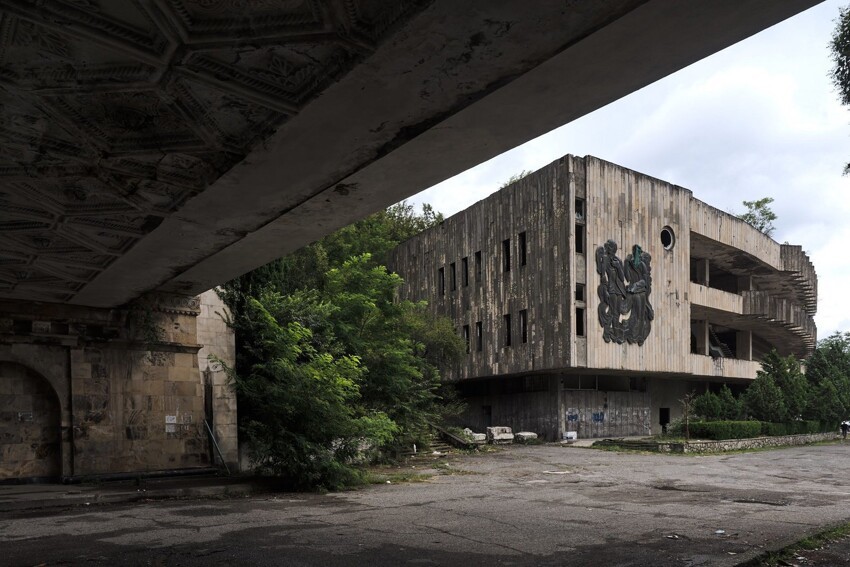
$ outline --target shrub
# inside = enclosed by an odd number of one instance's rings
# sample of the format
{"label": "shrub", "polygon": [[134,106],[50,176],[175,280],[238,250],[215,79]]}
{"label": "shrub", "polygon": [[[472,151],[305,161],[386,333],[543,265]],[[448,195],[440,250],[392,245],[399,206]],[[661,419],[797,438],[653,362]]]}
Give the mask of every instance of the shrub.
{"label": "shrub", "polygon": [[692,422],[689,426],[691,437],[697,437],[715,440],[734,439],[739,439],[757,437],[761,434],[761,423],[756,421],[698,421]]}

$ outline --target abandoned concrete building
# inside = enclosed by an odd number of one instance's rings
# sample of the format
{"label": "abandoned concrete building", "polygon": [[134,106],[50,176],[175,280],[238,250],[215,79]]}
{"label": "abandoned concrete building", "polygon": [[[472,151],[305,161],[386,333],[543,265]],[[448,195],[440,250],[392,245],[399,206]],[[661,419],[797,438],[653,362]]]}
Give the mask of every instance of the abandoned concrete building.
{"label": "abandoned concrete building", "polygon": [[199,469],[225,464],[232,468],[237,465],[236,397],[222,369],[208,360],[210,353],[231,364],[235,356],[235,337],[221,316],[225,306],[211,290],[197,297],[158,295],[136,304],[133,309],[96,309],[77,306],[0,301],[0,482],[41,481]]}
{"label": "abandoned concrete building", "polygon": [[679,400],[689,391],[754,380],[762,356],[774,348],[782,355],[806,356],[815,346],[816,274],[801,246],[779,244],[743,221],[694,198],[691,191],[593,157],[565,156],[400,245],[393,253],[390,267],[404,278],[403,298],[428,301],[433,312],[450,317],[468,346],[464,362],[444,370],[444,377],[455,382],[469,405],[461,423],[479,430],[494,424],[538,432],[552,441],[574,431],[580,437],[654,434],[682,414]]}

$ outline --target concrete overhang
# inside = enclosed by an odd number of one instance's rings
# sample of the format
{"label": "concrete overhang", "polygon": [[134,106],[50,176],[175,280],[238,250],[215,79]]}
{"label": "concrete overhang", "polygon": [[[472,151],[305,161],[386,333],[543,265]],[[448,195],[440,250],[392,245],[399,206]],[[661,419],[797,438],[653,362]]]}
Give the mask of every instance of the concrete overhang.
{"label": "concrete overhang", "polygon": [[[204,3],[163,0],[117,3],[46,0],[38,5],[22,0],[3,1],[4,62],[13,62],[0,77],[3,94],[0,238],[0,297],[50,301],[102,307],[118,306],[152,289],[196,294],[292,251],[332,231],[592,111],[818,3],[813,0],[715,0],[708,2],[617,0],[588,2],[484,0],[283,2],[276,4]],[[39,73],[39,66],[50,63],[52,73]]]}

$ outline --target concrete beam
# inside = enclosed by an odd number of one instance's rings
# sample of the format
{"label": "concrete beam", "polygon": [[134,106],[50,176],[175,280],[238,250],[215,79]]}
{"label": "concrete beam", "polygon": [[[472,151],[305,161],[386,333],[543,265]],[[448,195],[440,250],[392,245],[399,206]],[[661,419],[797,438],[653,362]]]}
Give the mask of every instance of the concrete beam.
{"label": "concrete beam", "polygon": [[710,2],[683,2],[676,0],[626,0],[566,5],[562,2],[525,3],[487,0],[462,2],[434,1],[339,82],[333,85],[229,171],[185,205],[76,294],[71,303],[98,306],[119,305],[153,288],[195,294],[286,254],[372,212],[407,197],[509,149],[590,112],[818,3],[814,0],[717,0]]}

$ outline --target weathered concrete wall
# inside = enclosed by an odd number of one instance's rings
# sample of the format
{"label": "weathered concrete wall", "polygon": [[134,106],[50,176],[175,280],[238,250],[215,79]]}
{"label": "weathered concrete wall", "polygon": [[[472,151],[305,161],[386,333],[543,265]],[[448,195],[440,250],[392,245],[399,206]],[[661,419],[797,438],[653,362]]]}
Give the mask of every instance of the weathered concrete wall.
{"label": "weathered concrete wall", "polygon": [[402,275],[405,281],[401,291],[402,297],[416,300],[427,299],[435,313],[452,318],[461,334],[469,338],[469,351],[459,368],[444,368],[444,376],[449,380],[565,367],[570,363],[571,312],[566,308],[572,291],[569,267],[570,193],[573,170],[584,162],[567,156],[520,180],[396,248],[389,261],[389,268]]}
{"label": "weathered concrete wall", "polygon": [[205,417],[205,393],[198,362],[197,317],[200,312],[200,299],[178,296],[156,296],[140,301],[128,309],[107,310],[52,304],[0,302],[0,425],[0,480],[40,477],[83,476],[111,473],[139,473],[158,470],[205,466],[210,464],[209,438],[202,424]]}
{"label": "weathered concrete wall", "polygon": [[220,365],[213,358],[217,358],[231,367],[235,367],[235,333],[226,323],[228,310],[213,289],[200,295],[200,312],[197,318],[198,340],[203,346],[198,353],[199,366],[207,393],[211,398],[212,421],[211,425],[224,460],[231,471],[238,470],[237,402],[234,389],[228,384],[227,376]]}
{"label": "weathered concrete wall", "polygon": [[567,431],[576,431],[578,438],[590,438],[647,435],[651,433],[649,394],[645,392],[631,391],[627,392],[596,390],[567,390],[562,392]]}

